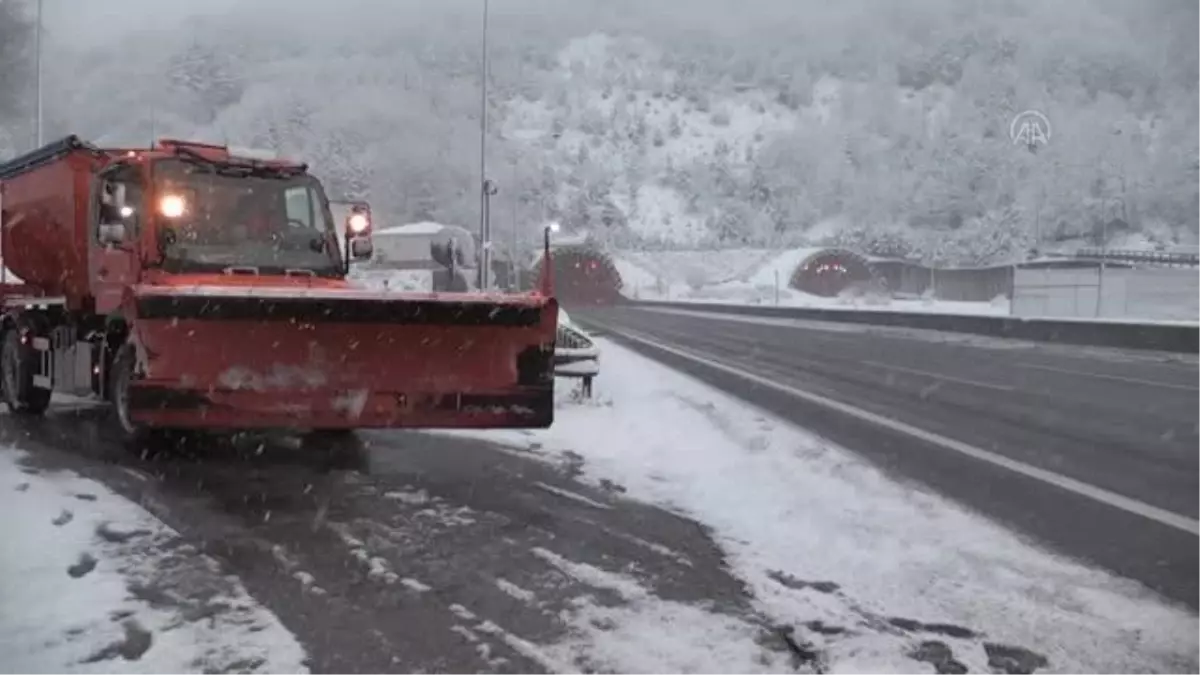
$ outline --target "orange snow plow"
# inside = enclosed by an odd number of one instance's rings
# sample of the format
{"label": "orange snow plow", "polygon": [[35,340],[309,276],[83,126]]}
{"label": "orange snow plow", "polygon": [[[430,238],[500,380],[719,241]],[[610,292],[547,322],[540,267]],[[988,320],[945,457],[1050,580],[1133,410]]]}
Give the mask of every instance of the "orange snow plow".
{"label": "orange snow plow", "polygon": [[391,295],[350,288],[219,287],[215,281],[191,286],[137,286],[131,289],[129,312],[134,318],[133,339],[144,365],[145,377],[131,384],[128,407],[134,423],[154,427],[208,427],[238,429],[298,427],[317,429],[399,427],[548,427],[553,419],[553,347],[557,317],[557,301],[539,296]]}
{"label": "orange snow plow", "polygon": [[343,222],[334,216],[320,181],[301,163],[260,157],[221,146],[166,140],[145,149],[104,149],[70,136],[0,165],[0,245],[6,265],[24,282],[14,286],[0,273],[0,398],[13,412],[44,414],[56,392],[110,401],[119,430],[128,441],[148,438],[147,432],[190,430],[347,430],[361,428],[546,428],[553,422],[553,357],[558,310],[549,273],[538,291],[525,295],[375,292],[347,279],[350,262],[372,256],[370,206],[354,201]]}

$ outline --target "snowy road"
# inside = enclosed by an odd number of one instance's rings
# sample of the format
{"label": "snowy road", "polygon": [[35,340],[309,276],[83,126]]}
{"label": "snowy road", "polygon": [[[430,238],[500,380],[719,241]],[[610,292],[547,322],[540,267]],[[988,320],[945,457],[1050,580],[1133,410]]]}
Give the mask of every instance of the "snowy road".
{"label": "snowy road", "polygon": [[[199,448],[199,454],[133,458],[115,446],[93,408],[61,409],[43,421],[0,415],[0,451],[20,458],[17,472],[0,475],[0,504],[25,513],[28,491],[81,480],[100,492],[152,520],[142,529],[170,531],[171,550],[195,550],[219,565],[222,580],[249,595],[224,606],[272,613],[254,624],[280,627],[266,637],[281,647],[267,659],[251,640],[241,646],[251,656],[162,667],[153,646],[133,663],[115,646],[106,660],[89,663],[79,648],[43,670],[287,670],[300,648],[315,672],[1065,672],[1194,672],[1198,666],[1196,613],[1172,605],[1135,583],[1041,550],[1009,531],[934,494],[895,482],[869,464],[781,419],[601,339],[602,370],[593,402],[573,402],[563,382],[555,426],[547,431],[363,433],[364,448],[332,464],[285,442]],[[60,558],[94,540],[92,522],[106,515],[73,507],[84,527],[63,544],[63,530],[48,520],[53,503],[34,518],[38,545]],[[202,611],[175,621],[142,619],[158,646],[210,624]],[[160,586],[178,605],[205,599],[203,584],[167,579]],[[41,627],[43,635],[78,635],[79,623],[64,620]],[[126,566],[119,551],[107,551],[92,574]],[[119,580],[111,580],[106,605],[132,602]],[[0,596],[24,585],[27,572],[0,577]],[[103,623],[109,636],[122,625],[103,614],[83,626],[85,636]],[[19,615],[0,627],[0,641],[29,627]],[[75,597],[60,563],[61,603]],[[238,623],[224,636],[238,646]]]}
{"label": "snowy road", "polygon": [[572,312],[586,326],[650,339],[629,345],[776,413],[853,450],[898,476],[915,480],[1061,550],[1137,580],[1194,609],[1197,602],[1197,369],[1195,357],[1119,353],[1111,350],[1060,347],[929,332],[711,314],[687,311],[622,308]]}
{"label": "snowy road", "polygon": [[143,509],[110,491],[102,484],[68,472],[49,471],[24,452],[0,446],[0,539],[0,672],[293,672],[302,667],[303,649],[277,618],[248,595],[237,577]]}
{"label": "snowy road", "polygon": [[[245,448],[205,446],[203,456],[163,456],[148,461],[128,456],[108,439],[94,411],[85,408],[37,421],[0,416],[0,445],[11,443],[28,450],[22,469],[0,487],[20,498],[30,477],[65,470],[81,474],[136,502],[179,531],[187,543],[222,563],[297,636],[314,672],[577,672],[588,664],[602,670],[785,671],[792,655],[779,630],[751,611],[740,582],[726,571],[721,553],[700,525],[665,511],[619,498],[621,487],[594,488],[574,482],[577,466],[556,463],[478,441],[410,433],[366,433],[364,449],[332,466],[283,442]],[[684,632],[663,648],[648,645],[668,618],[686,623]],[[113,667],[82,662],[80,658],[33,669],[95,672]],[[278,658],[253,664],[261,670],[291,670]],[[118,668],[137,668],[114,654]],[[22,665],[40,663],[37,649]],[[163,666],[159,669],[187,671],[188,665]],[[0,671],[12,671],[6,659],[0,656]],[[27,629],[13,616],[13,631]],[[8,637],[0,621],[0,645]],[[169,592],[188,595],[186,586]]]}

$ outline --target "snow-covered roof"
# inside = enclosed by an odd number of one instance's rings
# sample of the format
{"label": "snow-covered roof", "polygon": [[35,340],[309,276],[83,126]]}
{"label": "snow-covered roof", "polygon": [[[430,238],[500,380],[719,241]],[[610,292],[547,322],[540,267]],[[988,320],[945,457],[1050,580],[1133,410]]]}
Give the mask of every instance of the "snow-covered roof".
{"label": "snow-covered roof", "polygon": [[435,234],[450,227],[455,227],[428,221],[420,222],[388,227],[378,230],[373,234],[377,235],[422,235]]}

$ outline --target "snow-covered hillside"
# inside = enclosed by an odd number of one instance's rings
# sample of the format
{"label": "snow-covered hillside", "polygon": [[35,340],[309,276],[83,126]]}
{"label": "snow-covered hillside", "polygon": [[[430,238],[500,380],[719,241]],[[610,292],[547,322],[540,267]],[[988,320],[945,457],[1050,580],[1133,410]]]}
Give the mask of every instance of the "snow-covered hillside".
{"label": "snow-covered hillside", "polygon": [[[978,264],[1023,259],[1039,241],[1064,242],[1083,236],[1094,239],[1097,221],[1110,221],[1110,238],[1139,235],[1147,245],[1189,243],[1196,240],[1194,225],[1146,218],[1136,226],[1129,223],[1131,194],[1123,176],[1120,210],[1094,193],[1072,205],[1026,188],[1063,170],[1064,148],[1048,148],[1040,157],[1027,154],[1004,139],[997,119],[980,121],[985,147],[954,147],[973,105],[957,89],[936,82],[919,89],[859,82],[828,75],[815,78],[802,96],[791,98],[760,88],[737,87],[721,93],[688,88],[683,72],[665,66],[662,51],[642,38],[594,34],[569,41],[539,87],[549,93],[535,101],[517,97],[510,103],[502,133],[530,151],[551,155],[556,167],[569,167],[553,196],[554,204],[574,223],[624,247],[727,246],[750,242],[784,244],[806,242],[844,245],[871,254],[918,256],[933,263]],[[945,165],[940,169],[977,174],[968,180],[973,194],[985,185],[995,193],[971,205],[953,196],[953,176],[932,177],[914,162],[923,159]],[[1163,152],[1165,139],[1157,120],[1141,114],[1126,121],[1152,155]],[[858,199],[827,204],[828,195],[849,183]],[[1065,131],[1071,152],[1085,152],[1086,137]],[[995,172],[1013,172],[1028,179],[1016,182]],[[1133,153],[1138,149],[1120,145],[1105,152]],[[981,172],[971,164],[981,160],[996,164]],[[863,114],[866,128],[848,123]]]}
{"label": "snow-covered hillside", "polygon": [[[1198,215],[1196,6],[1080,0],[966,4],[958,0],[924,0],[881,6],[871,0],[851,0],[807,9],[799,22],[788,4],[700,0],[684,9],[664,3],[510,0],[492,4],[486,176],[501,186],[491,205],[494,230],[534,245],[540,223],[555,219],[624,247],[777,247],[833,242],[869,253],[911,255],[936,263],[974,264],[1024,258],[1034,246],[1140,235],[1153,244],[1195,243]],[[479,4],[473,0],[263,2],[219,5],[167,32],[113,26],[125,39],[76,41],[69,21],[48,25],[45,97],[47,138],[73,132],[106,143],[142,143],[154,136],[175,135],[276,150],[308,160],[336,197],[369,198],[384,222],[477,222],[479,212]],[[0,20],[0,155],[26,149],[33,115],[28,27],[6,1]],[[1054,122],[1050,141],[1032,154],[1009,139],[1012,117],[1031,108]]]}

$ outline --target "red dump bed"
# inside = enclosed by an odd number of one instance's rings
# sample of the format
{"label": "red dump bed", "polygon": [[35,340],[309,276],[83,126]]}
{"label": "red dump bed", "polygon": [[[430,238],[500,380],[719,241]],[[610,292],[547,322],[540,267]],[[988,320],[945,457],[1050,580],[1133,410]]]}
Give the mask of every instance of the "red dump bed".
{"label": "red dump bed", "polygon": [[78,308],[89,293],[87,212],[89,197],[89,179],[99,158],[93,149],[72,137],[55,144],[49,145],[0,165],[0,253],[7,268],[19,278],[45,295],[66,297],[69,307]]}

